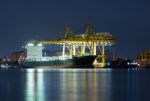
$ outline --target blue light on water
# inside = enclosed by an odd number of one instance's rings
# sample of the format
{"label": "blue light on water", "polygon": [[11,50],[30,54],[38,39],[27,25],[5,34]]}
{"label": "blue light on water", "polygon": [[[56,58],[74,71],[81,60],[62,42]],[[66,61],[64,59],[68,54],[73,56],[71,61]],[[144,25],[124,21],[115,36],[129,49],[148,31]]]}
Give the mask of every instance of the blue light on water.
{"label": "blue light on water", "polygon": [[0,73],[0,101],[4,99],[5,100],[10,101],[9,98],[12,101],[66,101],[119,101],[124,101],[121,99],[125,99],[125,101],[137,101],[139,97],[140,98],[144,98],[144,101],[149,101],[150,99],[148,95],[150,92],[149,86],[150,84],[149,80],[150,74],[150,69],[119,69],[103,68],[87,69],[89,68],[80,69],[50,68],[52,69],[46,68],[47,69],[39,68],[34,68],[30,69],[21,69],[1,70]]}
{"label": "blue light on water", "polygon": [[45,70],[41,69],[36,69],[38,70],[32,69],[27,69],[26,78],[26,85],[25,92],[26,90],[25,94],[26,98],[25,96],[25,101],[45,101],[44,86],[44,80],[43,71]]}

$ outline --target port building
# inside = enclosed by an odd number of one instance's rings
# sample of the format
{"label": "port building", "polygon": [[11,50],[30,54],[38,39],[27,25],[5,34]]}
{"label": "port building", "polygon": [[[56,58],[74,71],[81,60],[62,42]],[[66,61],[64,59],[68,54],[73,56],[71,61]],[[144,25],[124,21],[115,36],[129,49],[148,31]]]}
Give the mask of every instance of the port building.
{"label": "port building", "polygon": [[139,66],[142,67],[150,66],[150,50],[145,50],[147,51],[144,51],[138,54],[136,58],[138,63],[139,63]]}

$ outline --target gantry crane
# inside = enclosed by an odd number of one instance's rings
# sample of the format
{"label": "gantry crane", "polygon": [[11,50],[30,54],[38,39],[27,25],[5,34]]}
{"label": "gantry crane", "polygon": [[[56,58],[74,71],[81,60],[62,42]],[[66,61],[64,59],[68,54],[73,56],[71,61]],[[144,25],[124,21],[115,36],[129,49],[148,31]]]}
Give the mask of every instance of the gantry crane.
{"label": "gantry crane", "polygon": [[[113,45],[116,43],[116,39],[112,37],[112,36],[109,32],[95,33],[91,25],[92,24],[87,24],[84,26],[85,30],[83,34],[78,34],[80,35],[73,33],[73,32],[70,26],[67,26],[65,29],[65,37],[61,39],[51,40],[42,40],[41,43],[44,44],[58,44],[62,46],[62,55],[63,57],[67,55],[73,56],[76,55],[82,56],[87,55],[97,55],[97,59],[95,60],[93,64],[99,67],[104,67],[105,65],[105,47]],[[97,54],[97,50],[100,49],[100,53],[102,54]],[[66,51],[68,48],[69,54],[66,53]]]}

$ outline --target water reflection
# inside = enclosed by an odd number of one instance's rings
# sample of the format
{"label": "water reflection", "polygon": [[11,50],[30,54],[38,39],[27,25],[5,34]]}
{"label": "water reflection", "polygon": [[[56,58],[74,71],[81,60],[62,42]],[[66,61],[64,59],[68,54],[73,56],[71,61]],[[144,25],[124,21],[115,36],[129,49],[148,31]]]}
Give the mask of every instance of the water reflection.
{"label": "water reflection", "polygon": [[[80,69],[76,70],[73,70],[72,73],[69,69],[69,71],[70,72],[62,70],[64,71],[60,73],[62,75],[60,80],[61,85],[60,96],[61,101],[69,101],[67,100],[76,101],[91,101],[108,100],[112,99],[110,97],[106,97],[110,95],[110,91],[109,91],[111,83],[110,80],[111,82],[110,74],[105,75],[102,73],[100,74],[96,72],[99,72],[99,69],[95,70],[97,69],[91,71],[91,68],[90,71],[88,69],[83,71],[84,70]],[[101,87],[102,86],[104,87]]]}
{"label": "water reflection", "polygon": [[47,99],[58,101],[66,101],[70,100],[73,101],[88,101],[92,100],[93,101],[104,100],[108,100],[112,99],[109,97],[105,97],[110,95],[111,82],[110,73],[106,74],[104,70],[100,71],[99,69],[95,70],[88,69],[86,70],[80,69],[66,70],[68,69],[56,70],[50,70],[48,73],[45,69],[45,73],[43,69],[27,69],[26,77],[25,92],[25,101],[44,101]]}
{"label": "water reflection", "polygon": [[35,69],[27,69],[26,78],[26,82],[25,86],[26,84],[25,95],[25,101],[45,101],[44,95],[45,97],[44,90],[44,80],[43,73],[43,69],[33,70]]}
{"label": "water reflection", "polygon": [[34,89],[35,85],[35,81],[33,80],[35,80],[34,71],[33,69],[28,69],[26,75],[26,85],[25,83],[26,87],[26,88],[25,92],[26,90],[25,95],[25,99],[26,97],[25,101],[34,101],[35,99],[35,89],[34,91],[35,87]]}
{"label": "water reflection", "polygon": [[37,79],[38,77],[37,82],[37,97],[36,101],[45,101],[45,97],[44,88],[45,87],[44,84],[44,78],[43,71],[45,70],[41,69],[38,69],[38,72]]}
{"label": "water reflection", "polygon": [[150,87],[149,89],[150,81],[149,79],[150,75],[150,70],[146,71],[142,70],[129,70],[123,69],[125,70],[99,69],[26,69],[24,70],[18,70],[10,71],[6,73],[0,73],[0,101],[34,101],[113,101],[132,101],[139,101],[137,100],[149,101],[150,99]]}
{"label": "water reflection", "polygon": [[[127,96],[128,100],[134,101],[138,101],[139,97],[138,99],[139,95],[139,91],[138,87],[139,89],[138,80],[138,76],[136,72],[132,72],[131,74],[130,70],[127,74],[127,89],[126,93],[127,91]],[[131,93],[128,93],[129,92]]]}

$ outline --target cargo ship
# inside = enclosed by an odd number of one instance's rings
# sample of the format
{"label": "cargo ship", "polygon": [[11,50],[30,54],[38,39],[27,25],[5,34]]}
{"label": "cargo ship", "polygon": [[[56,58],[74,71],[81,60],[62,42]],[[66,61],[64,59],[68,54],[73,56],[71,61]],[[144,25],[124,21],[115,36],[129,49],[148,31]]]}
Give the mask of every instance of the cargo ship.
{"label": "cargo ship", "polygon": [[[105,32],[95,33],[91,24],[89,23],[88,23],[82,28],[85,29],[81,32],[83,33],[76,33],[72,32],[71,27],[69,26],[65,28],[65,34],[64,38],[58,39],[54,39],[42,40],[38,42],[29,42],[26,46],[25,44],[25,49],[27,50],[26,54],[25,59],[19,59],[19,63],[24,66],[34,67],[35,66],[55,66],[71,64],[74,65],[92,65],[93,63],[99,66],[100,67],[104,67],[105,65],[105,56],[106,58],[105,51],[105,47],[111,46],[114,44],[116,44],[116,39],[112,37],[111,33],[109,32]],[[57,45],[62,47],[62,53],[58,55],[58,54],[47,55],[43,55],[42,51],[45,47],[42,45]],[[96,60],[96,61],[93,60],[97,59]]]}
{"label": "cargo ship", "polygon": [[68,67],[66,66],[81,65],[92,65],[96,57],[96,55],[92,55],[78,56],[69,56],[71,55],[60,56],[56,55],[58,56],[42,56],[43,45],[39,43],[35,43],[31,42],[33,43],[29,43],[25,46],[26,50],[26,56],[20,55],[20,57],[18,61],[20,67],[29,68],[31,68],[41,66],[53,66],[57,67],[61,66],[65,66]]}
{"label": "cargo ship", "polygon": [[64,66],[68,67],[69,66],[76,66],[89,65],[93,65],[94,59],[95,61],[96,56],[88,55],[90,56],[84,56],[76,57],[78,56],[73,56],[72,59],[61,60],[57,60],[45,61],[23,61],[19,63],[20,65],[20,67],[30,68],[34,67],[43,66],[52,66],[50,67],[56,66],[54,67]]}

